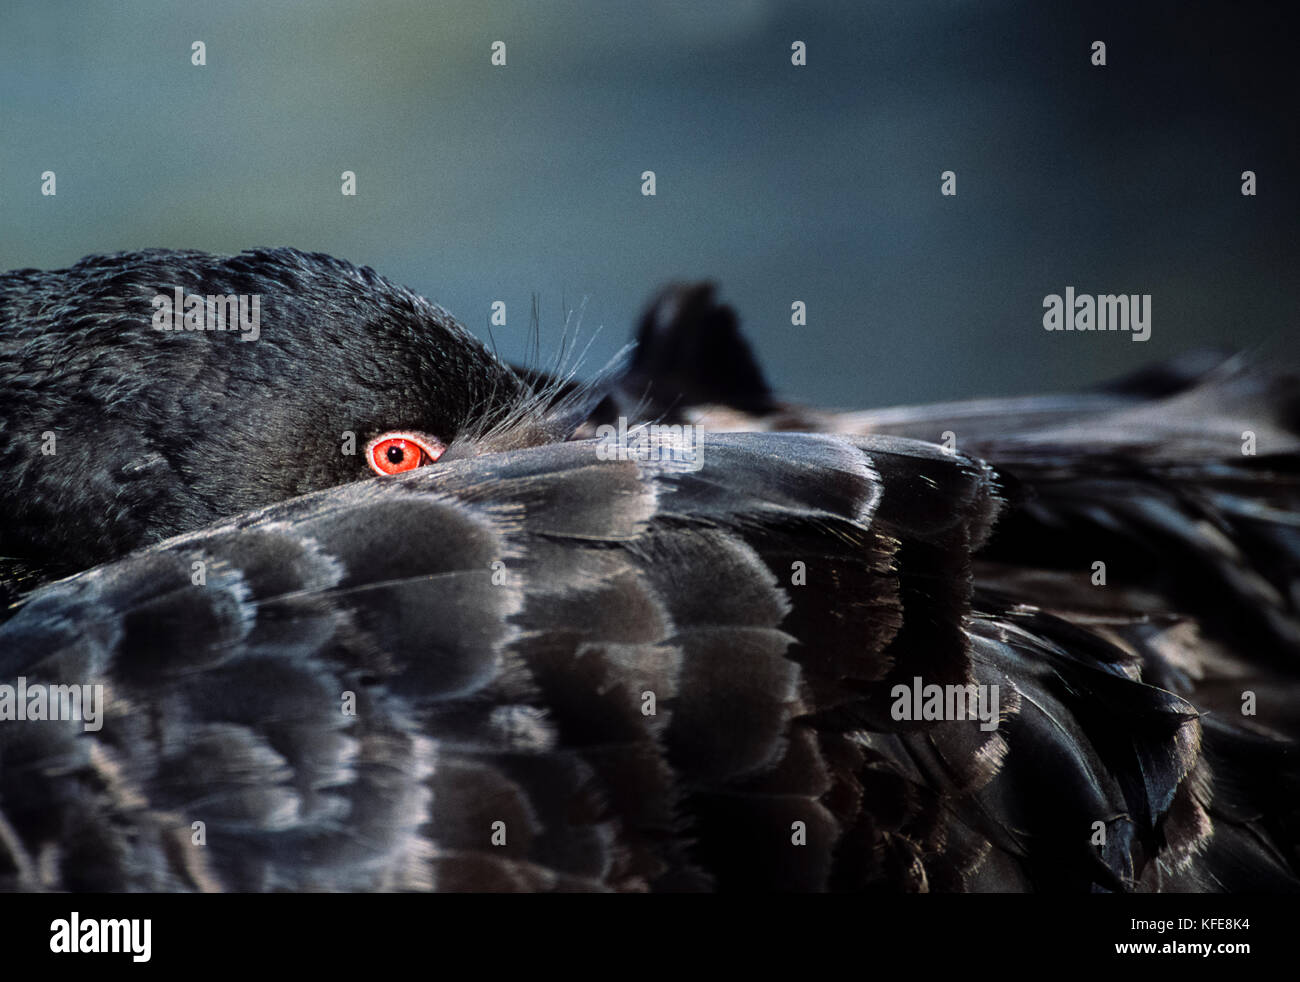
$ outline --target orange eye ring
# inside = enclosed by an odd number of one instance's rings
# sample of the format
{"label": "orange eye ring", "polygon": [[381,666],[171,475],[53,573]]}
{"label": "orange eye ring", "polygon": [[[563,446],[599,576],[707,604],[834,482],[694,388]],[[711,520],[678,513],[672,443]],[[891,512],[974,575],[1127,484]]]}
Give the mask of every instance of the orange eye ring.
{"label": "orange eye ring", "polygon": [[407,472],[421,466],[435,462],[446,451],[446,445],[435,438],[424,434],[407,431],[390,431],[370,440],[365,447],[365,459],[372,471],[381,476],[389,476]]}

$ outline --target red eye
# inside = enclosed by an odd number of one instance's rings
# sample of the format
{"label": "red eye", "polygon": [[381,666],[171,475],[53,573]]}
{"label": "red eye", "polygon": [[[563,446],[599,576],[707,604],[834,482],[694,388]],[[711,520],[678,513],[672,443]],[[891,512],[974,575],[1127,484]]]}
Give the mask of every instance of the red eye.
{"label": "red eye", "polygon": [[446,451],[446,446],[435,438],[422,434],[402,431],[386,433],[370,441],[365,447],[366,461],[374,472],[382,476],[399,474],[436,461]]}

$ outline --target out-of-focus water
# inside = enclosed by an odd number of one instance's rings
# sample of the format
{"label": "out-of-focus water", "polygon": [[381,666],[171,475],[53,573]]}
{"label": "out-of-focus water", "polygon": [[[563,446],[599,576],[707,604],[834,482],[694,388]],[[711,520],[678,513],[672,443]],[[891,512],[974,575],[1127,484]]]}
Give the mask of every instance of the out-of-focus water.
{"label": "out-of-focus water", "polygon": [[[509,324],[492,332],[503,355],[525,355],[533,297],[539,299],[543,349],[558,343],[566,309],[582,306],[583,333],[602,328],[589,357],[598,364],[619,347],[644,300],[668,279],[711,277],[738,308],[777,387],[790,396],[833,404],[868,405],[1075,386],[1199,344],[1250,344],[1292,331],[1297,312],[1296,131],[1289,33],[1269,5],[1095,4],[937,0],[846,4],[549,2],[236,2],[223,4],[6,2],[0,8],[0,268],[67,265],[88,253],[154,246],[232,251],[259,245],[293,245],[361,261],[439,302],[484,336],[492,300],[506,301]],[[1042,299],[1071,285],[1082,292],[1152,294],[1152,340],[1140,344],[1121,334],[1049,334],[1042,329]],[[1240,173],[1257,172],[1259,195],[1242,197]],[[791,301],[807,302],[808,325],[790,325]],[[939,195],[943,170],[956,171],[957,197]],[[342,171],[357,172],[358,196],[340,195]],[[790,44],[807,42],[808,66],[791,66]],[[1107,66],[1090,65],[1092,41],[1107,42]],[[57,196],[40,195],[40,174],[57,172]],[[507,43],[507,66],[489,64],[492,42]],[[642,171],[657,173],[657,196],[641,196]],[[190,65],[192,41],[206,42],[206,67]]]}

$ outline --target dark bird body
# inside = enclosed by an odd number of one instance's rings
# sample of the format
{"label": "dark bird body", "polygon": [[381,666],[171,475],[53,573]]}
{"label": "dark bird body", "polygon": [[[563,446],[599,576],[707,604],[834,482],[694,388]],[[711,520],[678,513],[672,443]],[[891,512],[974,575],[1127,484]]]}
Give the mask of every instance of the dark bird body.
{"label": "dark bird body", "polygon": [[[1180,362],[1092,393],[837,415],[782,404],[771,395],[731,313],[704,286],[667,291],[645,317],[638,350],[622,373],[585,387],[504,366],[439,309],[371,272],[330,258],[279,250],[226,258],[161,251],[95,258],[63,271],[0,277],[0,547],[14,604],[0,628],[0,682],[105,684],[103,728],[88,733],[80,722],[0,721],[0,886],[13,890],[1295,890],[1300,870],[1299,706],[1300,457],[1294,379],[1229,362]],[[178,285],[195,293],[260,293],[261,338],[154,332],[148,298]],[[700,467],[672,457],[603,460],[588,433],[635,407],[654,420],[705,425]],[[999,687],[998,721],[898,719],[895,691],[914,682]],[[374,478],[340,443],[409,428],[446,443],[442,459],[399,476]],[[957,434],[958,453],[934,445],[945,429]],[[1097,559],[1108,563],[1105,587],[1089,580]],[[1258,454],[1242,455],[1242,431],[1254,432]],[[58,437],[55,455],[40,453],[45,431]]]}

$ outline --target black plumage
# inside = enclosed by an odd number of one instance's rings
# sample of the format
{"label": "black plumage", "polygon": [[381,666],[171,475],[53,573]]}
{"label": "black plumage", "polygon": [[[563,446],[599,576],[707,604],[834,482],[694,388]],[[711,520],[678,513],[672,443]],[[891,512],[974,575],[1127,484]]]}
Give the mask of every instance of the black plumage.
{"label": "black plumage", "polygon": [[[643,320],[639,348],[624,371],[586,387],[503,366],[435,307],[373,274],[329,258],[279,250],[226,258],[158,252],[92,259],[71,271],[9,274],[0,281],[4,547],[12,592],[84,564],[114,560],[25,594],[0,627],[0,680],[105,683],[104,724],[0,722],[0,885],[10,889],[1294,890],[1300,865],[1296,690],[1298,448],[1294,388],[1278,375],[1229,363],[1179,364],[1098,393],[852,414],[819,413],[775,401],[728,311],[703,286],[665,292]],[[263,292],[262,339],[152,334],[146,307],[119,302],[175,283],[197,292]],[[699,468],[677,459],[601,459],[593,428],[635,408],[655,419],[707,426]],[[999,722],[894,719],[894,690],[916,677],[942,685],[999,685]],[[363,462],[338,451],[343,430],[363,441],[392,428],[420,428],[451,445],[443,460],[401,476],[366,480]],[[25,442],[33,429],[62,427],[74,451],[43,457]],[[1112,569],[1106,588],[1088,584],[1088,563],[1101,557]],[[1259,716],[1240,715],[1240,692],[1258,688]],[[1259,455],[1241,456],[1241,429],[1256,432]],[[944,429],[958,433],[958,453],[934,445]]]}
{"label": "black plumage", "polygon": [[[89,259],[61,271],[20,270],[0,276],[0,505],[6,520],[0,532],[0,553],[13,562],[72,572],[248,509],[369,475],[360,453],[343,453],[347,433],[367,434],[418,425],[449,443],[495,420],[525,392],[521,382],[442,310],[366,269],[325,256],[278,248],[225,257],[158,249]],[[257,296],[267,329],[252,343],[233,333],[154,329],[154,296],[172,296],[176,288],[195,296]],[[43,452],[45,432],[55,436],[54,457]]]}

